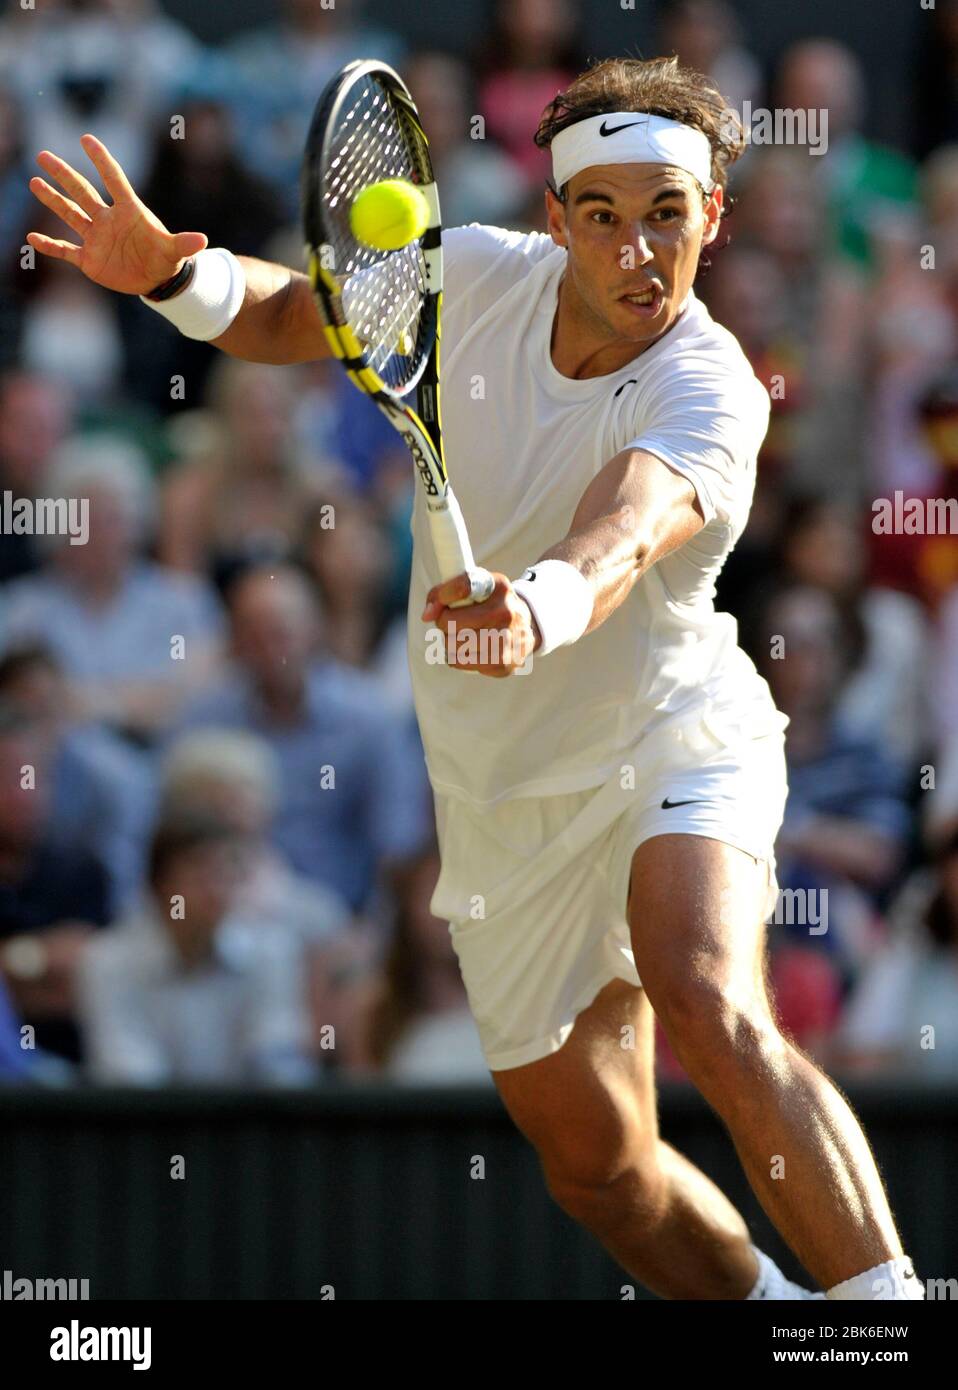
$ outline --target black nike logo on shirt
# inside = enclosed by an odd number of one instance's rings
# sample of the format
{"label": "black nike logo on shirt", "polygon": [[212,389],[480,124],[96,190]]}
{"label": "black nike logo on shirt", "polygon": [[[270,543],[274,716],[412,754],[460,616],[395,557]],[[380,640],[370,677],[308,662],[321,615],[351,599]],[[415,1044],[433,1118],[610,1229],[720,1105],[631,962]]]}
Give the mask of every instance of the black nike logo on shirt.
{"label": "black nike logo on shirt", "polygon": [[670,801],[667,796],[661,804],[661,809],[671,809],[690,804],[700,804],[698,799],[694,799],[678,801]]}
{"label": "black nike logo on shirt", "polygon": [[614,127],[608,127],[606,121],[603,121],[599,129],[600,136],[609,136],[620,131],[642,123],[638,121],[625,123]]}

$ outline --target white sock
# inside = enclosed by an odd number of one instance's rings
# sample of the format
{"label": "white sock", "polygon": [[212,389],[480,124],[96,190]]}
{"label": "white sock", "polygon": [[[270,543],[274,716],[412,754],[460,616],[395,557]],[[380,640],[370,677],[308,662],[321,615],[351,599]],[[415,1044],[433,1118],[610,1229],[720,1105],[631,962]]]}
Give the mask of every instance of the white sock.
{"label": "white sock", "polygon": [[915,1274],[911,1260],[906,1257],[899,1257],[846,1280],[828,1290],[826,1297],[831,1300],[884,1301],[924,1300],[925,1295],[923,1284]]}
{"label": "white sock", "polygon": [[812,1299],[822,1299],[826,1296],[821,1293],[813,1293],[788,1280],[770,1257],[753,1245],[752,1250],[759,1264],[759,1271],[755,1286],[747,1296],[747,1301],[752,1300],[794,1301]]}

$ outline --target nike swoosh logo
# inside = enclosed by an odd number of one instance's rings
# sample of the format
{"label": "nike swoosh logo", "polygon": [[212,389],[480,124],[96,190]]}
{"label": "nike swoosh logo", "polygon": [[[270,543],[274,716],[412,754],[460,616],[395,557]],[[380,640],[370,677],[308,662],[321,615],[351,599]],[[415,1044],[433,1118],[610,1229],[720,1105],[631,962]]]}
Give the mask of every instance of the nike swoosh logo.
{"label": "nike swoosh logo", "polygon": [[626,123],[613,127],[608,127],[607,122],[603,121],[599,129],[600,136],[609,136],[627,128],[641,124],[639,121]]}
{"label": "nike swoosh logo", "polygon": [[698,799],[685,800],[679,801],[671,801],[666,797],[661,804],[661,809],[671,809],[690,804],[701,804]]}

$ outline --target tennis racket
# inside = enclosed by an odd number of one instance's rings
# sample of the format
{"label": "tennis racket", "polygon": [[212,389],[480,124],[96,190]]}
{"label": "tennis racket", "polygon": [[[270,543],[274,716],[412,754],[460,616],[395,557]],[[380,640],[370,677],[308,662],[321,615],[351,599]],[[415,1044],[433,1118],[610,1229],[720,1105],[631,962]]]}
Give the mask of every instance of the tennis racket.
{"label": "tennis racket", "polygon": [[[410,451],[423,489],[433,546],[443,582],[465,572],[470,577],[471,594],[451,607],[484,601],[495,588],[492,574],[476,566],[462,514],[448,479],[444,458],[440,415],[439,358],[442,275],[441,221],[438,194],[426,140],[412,96],[396,72],[377,60],[358,60],[344,67],[327,86],[317,103],[307,140],[302,171],[302,211],[310,280],[331,350],[357,388],[371,398],[402,437]],[[396,251],[378,251],[357,240],[350,225],[351,202],[364,187],[392,178],[402,178],[419,188],[429,207],[429,223],[421,237]],[[417,389],[417,410],[405,397]]]}

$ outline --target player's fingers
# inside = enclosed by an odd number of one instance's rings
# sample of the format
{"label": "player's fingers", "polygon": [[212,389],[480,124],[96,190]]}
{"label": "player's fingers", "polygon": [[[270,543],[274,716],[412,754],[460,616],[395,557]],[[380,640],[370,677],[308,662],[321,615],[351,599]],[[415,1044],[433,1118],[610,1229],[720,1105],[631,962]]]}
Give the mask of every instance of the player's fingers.
{"label": "player's fingers", "polygon": [[208,243],[208,238],[204,233],[184,232],[175,234],[173,242],[173,248],[176,255],[180,257],[186,257],[194,255],[207,247]]}
{"label": "player's fingers", "polygon": [[99,210],[107,207],[99,193],[83,176],[64,160],[47,150],[42,150],[37,157],[37,164],[60,184],[79,207],[91,217]]}
{"label": "player's fingers", "polygon": [[29,183],[30,189],[40,202],[56,214],[67,226],[80,235],[93,224],[90,218],[75,203],[53,188],[39,177],[33,177]]}
{"label": "player's fingers", "polygon": [[452,603],[469,597],[472,590],[470,575],[463,573],[430,589],[422,615],[423,621],[430,621],[438,615],[442,608]]}
{"label": "player's fingers", "polygon": [[27,242],[38,251],[54,259],[64,260],[75,266],[79,266],[82,255],[82,248],[68,242],[54,239],[40,233],[32,232],[27,234]]}
{"label": "player's fingers", "polygon": [[124,200],[136,200],[135,193],[120,165],[103,144],[94,136],[88,133],[81,136],[81,145],[100,174],[106,188],[114,202]]}

